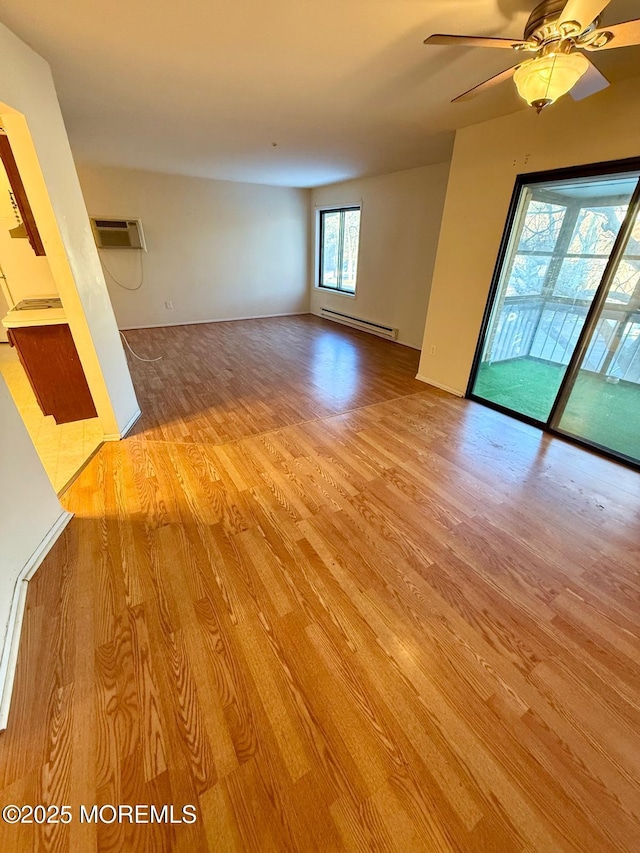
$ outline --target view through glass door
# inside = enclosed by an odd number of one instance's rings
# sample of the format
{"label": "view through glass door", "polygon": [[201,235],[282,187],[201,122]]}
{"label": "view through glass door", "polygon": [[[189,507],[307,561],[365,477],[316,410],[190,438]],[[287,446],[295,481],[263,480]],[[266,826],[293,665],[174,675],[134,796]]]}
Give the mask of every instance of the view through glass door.
{"label": "view through glass door", "polygon": [[593,328],[584,342],[585,352],[579,357],[574,375],[567,382],[553,416],[553,424],[560,431],[621,455],[635,462],[640,462],[640,215],[636,214],[628,225],[617,256],[610,266],[592,322]]}
{"label": "view through glass door", "polygon": [[521,185],[474,371],[470,396],[634,461],[640,460],[640,247],[640,221],[637,216],[639,172],[555,181],[536,181]]}

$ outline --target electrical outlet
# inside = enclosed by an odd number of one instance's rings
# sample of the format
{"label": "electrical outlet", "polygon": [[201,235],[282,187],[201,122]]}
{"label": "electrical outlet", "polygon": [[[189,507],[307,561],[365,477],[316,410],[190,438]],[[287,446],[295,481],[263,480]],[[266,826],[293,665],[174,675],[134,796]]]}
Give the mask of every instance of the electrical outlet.
{"label": "electrical outlet", "polygon": [[165,308],[169,310],[172,310],[173,308],[173,302],[168,300],[169,301],[165,301]]}
{"label": "electrical outlet", "polygon": [[436,356],[436,346],[431,346],[430,351],[430,355],[432,356]]}

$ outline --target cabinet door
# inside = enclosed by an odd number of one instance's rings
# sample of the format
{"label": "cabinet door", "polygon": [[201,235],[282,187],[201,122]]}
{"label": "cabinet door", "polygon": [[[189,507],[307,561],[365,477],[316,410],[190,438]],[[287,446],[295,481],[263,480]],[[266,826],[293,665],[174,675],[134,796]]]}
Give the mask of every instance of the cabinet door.
{"label": "cabinet door", "polygon": [[58,424],[97,417],[97,413],[68,324],[46,326],[36,326],[10,329],[10,337],[28,377],[40,407],[45,415],[52,415]]}
{"label": "cabinet door", "polygon": [[36,255],[41,256],[46,254],[35,221],[11,147],[7,136],[0,132],[0,157],[4,167],[28,237],[31,247]]}

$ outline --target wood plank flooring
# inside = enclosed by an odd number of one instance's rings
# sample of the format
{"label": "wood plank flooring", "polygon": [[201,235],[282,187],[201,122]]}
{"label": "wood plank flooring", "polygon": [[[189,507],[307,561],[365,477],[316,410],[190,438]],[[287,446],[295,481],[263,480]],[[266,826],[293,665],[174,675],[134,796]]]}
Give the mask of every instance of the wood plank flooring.
{"label": "wood plank flooring", "polygon": [[130,359],[137,392],[143,414],[134,429],[134,436],[150,440],[219,444],[365,406],[425,389],[415,378],[419,361],[416,351],[400,346],[386,346],[377,338],[364,333],[345,331],[343,327],[305,315],[293,318],[278,318],[181,327],[127,331],[126,335],[135,351],[142,357],[163,360],[146,363]]}
{"label": "wood plank flooring", "polygon": [[[133,438],[103,447],[63,498],[76,516],[30,585],[9,727],[0,736],[0,803],[71,804],[74,819],[67,825],[0,826],[0,851],[109,851],[462,851],[627,852],[640,850],[640,482],[638,474],[468,401],[459,400],[415,382],[417,352],[305,317],[136,332],[130,341],[146,358],[164,352],[163,362],[131,365],[146,417]],[[176,818],[186,803],[197,807],[195,824],[80,823],[79,804],[174,804]],[[218,385],[225,363],[233,374]]]}

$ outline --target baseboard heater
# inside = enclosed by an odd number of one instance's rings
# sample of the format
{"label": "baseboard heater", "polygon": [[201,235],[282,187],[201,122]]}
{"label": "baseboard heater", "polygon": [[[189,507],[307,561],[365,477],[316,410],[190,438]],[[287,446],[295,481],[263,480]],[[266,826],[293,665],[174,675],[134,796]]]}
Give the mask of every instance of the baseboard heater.
{"label": "baseboard heater", "polygon": [[320,313],[321,317],[371,334],[391,340],[397,340],[398,334],[398,329],[385,326],[338,312],[323,308]]}

